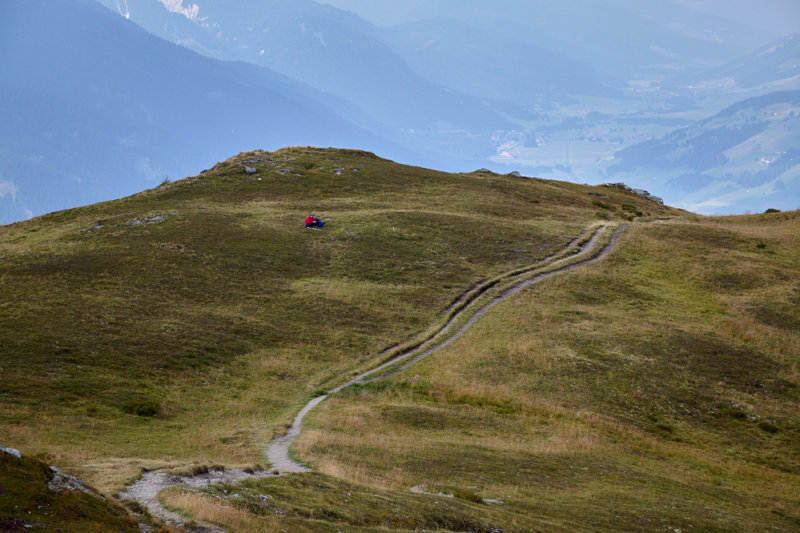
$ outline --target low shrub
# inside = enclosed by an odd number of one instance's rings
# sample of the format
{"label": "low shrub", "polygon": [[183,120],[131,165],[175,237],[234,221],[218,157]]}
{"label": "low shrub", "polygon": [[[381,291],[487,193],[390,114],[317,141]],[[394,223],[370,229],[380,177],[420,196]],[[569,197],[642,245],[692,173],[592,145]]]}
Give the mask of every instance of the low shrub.
{"label": "low shrub", "polygon": [[777,433],[779,430],[779,428],[771,422],[767,420],[763,420],[758,423],[758,427],[764,431],[768,433]]}
{"label": "low shrub", "polygon": [[642,211],[637,209],[634,205],[628,204],[624,204],[621,206],[622,210],[627,211],[634,214],[639,217],[643,217],[643,213]]}
{"label": "low shrub", "polygon": [[153,400],[146,400],[138,399],[136,400],[129,400],[123,403],[122,408],[123,412],[133,415],[145,417],[153,417],[159,414],[161,407],[159,403]]}
{"label": "low shrub", "polygon": [[722,409],[722,413],[733,418],[741,420],[747,420],[747,413],[744,411],[736,407],[729,407],[727,406]]}

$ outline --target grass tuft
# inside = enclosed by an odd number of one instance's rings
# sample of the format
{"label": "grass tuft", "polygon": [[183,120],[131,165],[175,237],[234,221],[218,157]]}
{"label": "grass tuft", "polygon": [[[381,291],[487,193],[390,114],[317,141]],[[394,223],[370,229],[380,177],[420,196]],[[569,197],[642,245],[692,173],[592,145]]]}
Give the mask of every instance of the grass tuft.
{"label": "grass tuft", "polygon": [[161,406],[158,402],[151,400],[127,400],[122,405],[122,409],[124,413],[144,417],[153,417],[157,415],[161,412]]}

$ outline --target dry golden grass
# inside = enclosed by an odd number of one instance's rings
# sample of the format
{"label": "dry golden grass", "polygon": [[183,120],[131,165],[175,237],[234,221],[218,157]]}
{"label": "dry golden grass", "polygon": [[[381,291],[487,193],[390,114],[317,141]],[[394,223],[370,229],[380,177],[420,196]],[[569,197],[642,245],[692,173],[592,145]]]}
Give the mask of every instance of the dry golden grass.
{"label": "dry golden grass", "polygon": [[233,507],[218,499],[213,497],[185,490],[173,488],[162,492],[159,497],[162,503],[169,508],[175,509],[196,521],[221,525],[241,533],[270,533],[279,531],[283,528],[280,521],[277,517],[257,516],[244,510]]}

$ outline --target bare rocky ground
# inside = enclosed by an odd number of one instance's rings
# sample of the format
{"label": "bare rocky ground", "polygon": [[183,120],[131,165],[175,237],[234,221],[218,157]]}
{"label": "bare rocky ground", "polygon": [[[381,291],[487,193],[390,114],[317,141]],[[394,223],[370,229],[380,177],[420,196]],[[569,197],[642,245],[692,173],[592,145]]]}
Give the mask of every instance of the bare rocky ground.
{"label": "bare rocky ground", "polygon": [[160,491],[167,488],[180,485],[190,488],[200,488],[219,483],[226,483],[233,484],[243,479],[260,478],[278,474],[278,472],[245,470],[237,469],[224,469],[220,468],[190,476],[181,476],[155,471],[147,472],[133,484],[128,487],[126,491],[120,494],[120,499],[127,500],[134,500],[147,509],[150,514],[173,526],[182,528],[192,532],[215,533],[225,531],[211,526],[188,526],[183,518],[178,514],[164,508],[156,497]]}

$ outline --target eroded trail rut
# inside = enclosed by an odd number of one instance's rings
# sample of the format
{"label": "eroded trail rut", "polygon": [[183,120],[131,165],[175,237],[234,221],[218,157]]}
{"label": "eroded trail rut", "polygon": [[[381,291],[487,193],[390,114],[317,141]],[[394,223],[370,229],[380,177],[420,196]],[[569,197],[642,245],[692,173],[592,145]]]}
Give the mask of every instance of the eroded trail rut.
{"label": "eroded trail rut", "polygon": [[[550,277],[594,262],[611,252],[626,225],[617,228],[604,247],[598,247],[597,243],[609,228],[601,226],[595,229],[588,238],[576,239],[559,252],[525,268],[520,268],[478,283],[463,293],[445,310],[446,318],[441,325],[398,348],[390,348],[378,355],[386,361],[356,376],[308,402],[296,415],[286,434],[273,440],[264,453],[275,470],[290,473],[309,472],[309,468],[294,461],[289,455],[289,447],[300,434],[303,418],[315,407],[334,394],[354,384],[368,382],[403,370],[445,347],[460,337],[493,306],[529,286]],[[157,498],[158,492],[170,486],[202,487],[213,483],[226,482],[230,483],[249,478],[265,477],[272,474],[263,471],[219,470],[192,476],[176,476],[158,472],[148,472],[119,496],[137,501],[152,514],[172,525],[186,527],[180,516],[163,508]],[[223,531],[212,526],[187,528],[191,531],[211,533]],[[486,296],[493,288],[496,293],[490,297]]]}

